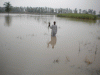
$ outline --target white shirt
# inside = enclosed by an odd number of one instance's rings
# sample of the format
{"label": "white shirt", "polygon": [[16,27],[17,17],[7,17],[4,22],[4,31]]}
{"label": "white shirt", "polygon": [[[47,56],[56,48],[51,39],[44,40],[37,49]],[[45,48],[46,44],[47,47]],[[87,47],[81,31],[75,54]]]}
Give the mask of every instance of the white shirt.
{"label": "white shirt", "polygon": [[57,31],[57,25],[53,25],[49,27],[52,29],[51,35],[53,35],[54,32],[56,35]]}

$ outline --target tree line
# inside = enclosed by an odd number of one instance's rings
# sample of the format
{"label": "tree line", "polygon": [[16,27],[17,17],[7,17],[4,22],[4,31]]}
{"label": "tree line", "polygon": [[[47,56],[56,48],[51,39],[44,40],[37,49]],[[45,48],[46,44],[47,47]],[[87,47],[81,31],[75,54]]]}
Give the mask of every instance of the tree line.
{"label": "tree line", "polygon": [[85,10],[79,9],[79,10],[76,8],[73,10],[69,8],[57,8],[43,7],[15,7],[11,6],[10,2],[5,2],[4,5],[4,7],[0,7],[0,13],[4,13],[6,12],[10,13],[8,12],[15,13],[30,13],[43,14],[59,14],[72,13],[78,13],[83,14],[81,13],[85,14],[89,14],[96,15],[96,11],[92,9]]}

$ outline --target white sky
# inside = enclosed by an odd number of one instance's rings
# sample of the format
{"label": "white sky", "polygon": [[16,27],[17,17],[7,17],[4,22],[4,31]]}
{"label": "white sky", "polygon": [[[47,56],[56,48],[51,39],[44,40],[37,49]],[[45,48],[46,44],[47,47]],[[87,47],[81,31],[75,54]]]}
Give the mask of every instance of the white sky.
{"label": "white sky", "polygon": [[0,6],[3,6],[4,2],[8,2],[9,1],[12,5],[13,6],[19,6],[17,7],[24,6],[22,7],[26,6],[25,7],[29,6],[30,8],[30,6],[33,7],[44,7],[47,6],[45,7],[59,8],[68,8],[73,9],[77,8],[78,9],[83,9],[81,10],[85,9],[86,10],[91,9],[96,10],[97,13],[99,13],[100,9],[100,0],[0,0]]}

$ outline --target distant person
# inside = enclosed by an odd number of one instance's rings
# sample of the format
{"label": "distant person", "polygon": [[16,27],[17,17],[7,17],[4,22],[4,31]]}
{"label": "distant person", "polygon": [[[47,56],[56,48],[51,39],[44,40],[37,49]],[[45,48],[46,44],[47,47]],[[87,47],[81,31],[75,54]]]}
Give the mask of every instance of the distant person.
{"label": "distant person", "polygon": [[50,26],[50,21],[49,23],[49,27],[52,29],[51,36],[56,36],[57,32],[57,26],[55,21],[54,20],[54,25]]}

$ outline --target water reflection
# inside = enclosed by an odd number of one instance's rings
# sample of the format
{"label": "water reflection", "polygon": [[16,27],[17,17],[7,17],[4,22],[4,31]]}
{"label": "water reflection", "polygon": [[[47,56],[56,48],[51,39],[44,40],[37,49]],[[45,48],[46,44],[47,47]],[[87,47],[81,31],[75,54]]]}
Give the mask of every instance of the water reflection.
{"label": "water reflection", "polygon": [[35,15],[31,15],[27,17],[34,18],[34,20],[37,20],[35,21],[40,22],[44,24],[45,24],[49,23],[47,22],[53,20],[55,18],[54,15],[37,15],[33,16]]}
{"label": "water reflection", "polygon": [[6,17],[5,15],[5,24],[3,24],[9,27],[11,24],[11,20],[12,20],[11,16],[7,15]]}
{"label": "water reflection", "polygon": [[53,50],[55,45],[56,45],[56,40],[57,42],[56,36],[51,36],[51,41],[49,42],[47,47],[49,48],[49,44],[51,44]]}
{"label": "water reflection", "polygon": [[97,20],[98,25],[100,25],[100,20]]}

